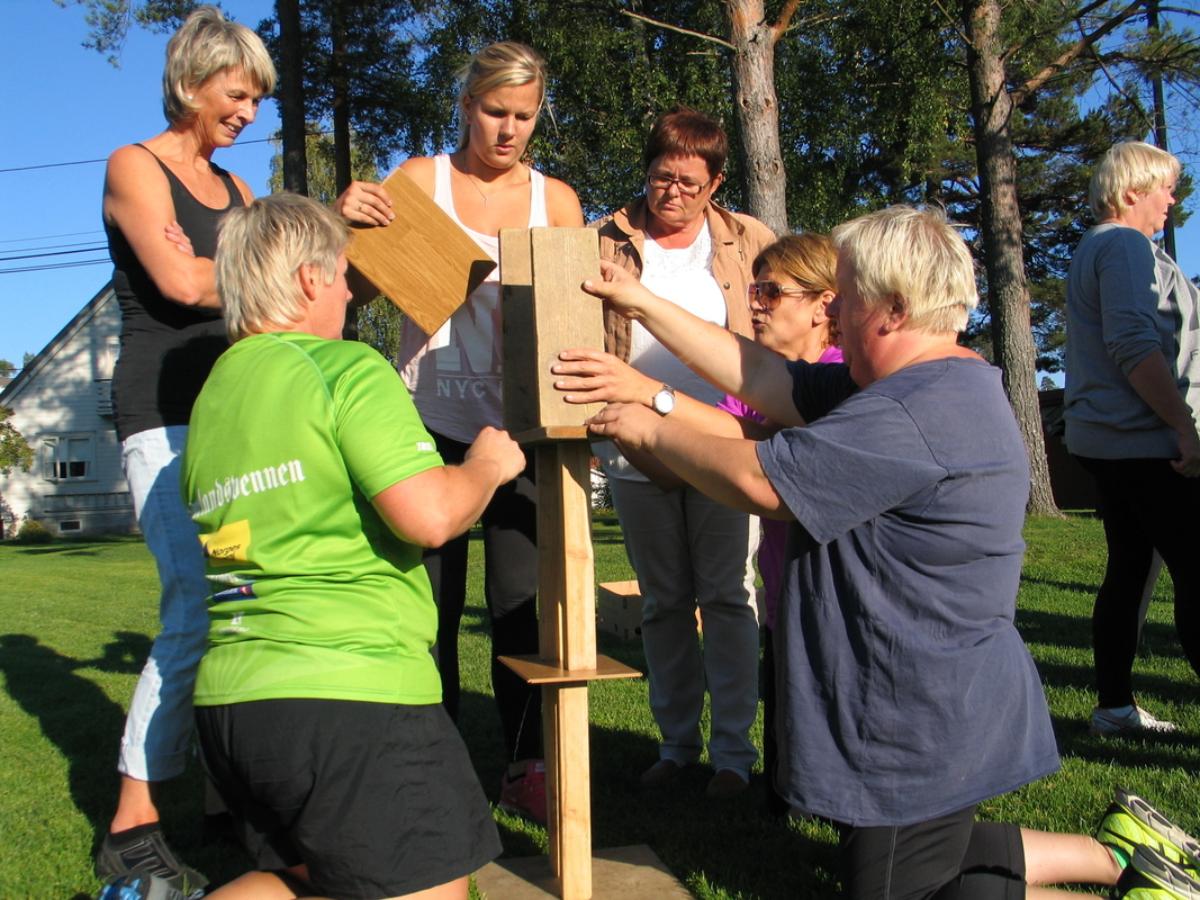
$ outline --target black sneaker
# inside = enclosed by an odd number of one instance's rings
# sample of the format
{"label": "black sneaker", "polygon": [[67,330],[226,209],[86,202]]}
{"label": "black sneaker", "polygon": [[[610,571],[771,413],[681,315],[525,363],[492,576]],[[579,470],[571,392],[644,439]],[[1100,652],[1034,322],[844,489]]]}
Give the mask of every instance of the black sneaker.
{"label": "black sneaker", "polygon": [[205,887],[208,882],[204,876],[179,861],[168,846],[160,827],[154,824],[115,834],[107,833],[96,854],[95,867],[97,876],[102,879],[111,879],[119,876],[145,874],[163,881],[186,897]]}

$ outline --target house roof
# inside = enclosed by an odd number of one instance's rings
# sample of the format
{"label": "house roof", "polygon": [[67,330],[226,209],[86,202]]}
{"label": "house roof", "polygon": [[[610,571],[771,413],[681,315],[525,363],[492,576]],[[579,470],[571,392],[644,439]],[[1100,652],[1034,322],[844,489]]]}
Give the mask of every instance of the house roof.
{"label": "house roof", "polygon": [[13,400],[44,366],[48,360],[108,302],[114,297],[111,282],[107,282],[58,333],[22,368],[17,376],[0,390],[0,405],[9,405],[9,401]]}

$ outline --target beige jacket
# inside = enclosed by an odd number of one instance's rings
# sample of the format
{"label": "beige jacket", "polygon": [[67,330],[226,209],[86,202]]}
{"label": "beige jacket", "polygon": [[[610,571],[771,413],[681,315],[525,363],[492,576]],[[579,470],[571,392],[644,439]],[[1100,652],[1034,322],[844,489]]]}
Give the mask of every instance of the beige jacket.
{"label": "beige jacket", "polygon": [[[752,280],[751,265],[761,251],[777,239],[767,226],[750,216],[732,212],[710,201],[706,208],[706,216],[714,249],[712,272],[725,298],[727,313],[727,329],[748,337],[752,334],[747,297],[748,284]],[[644,228],[647,214],[644,197],[596,223],[600,233],[600,257],[612,261],[640,278],[643,264]],[[630,353],[631,322],[605,305],[605,350],[628,362]]]}

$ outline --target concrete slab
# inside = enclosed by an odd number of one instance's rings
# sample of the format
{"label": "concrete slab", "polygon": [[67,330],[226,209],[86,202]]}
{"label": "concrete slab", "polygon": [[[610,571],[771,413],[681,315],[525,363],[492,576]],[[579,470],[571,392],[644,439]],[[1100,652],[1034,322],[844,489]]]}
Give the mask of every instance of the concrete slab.
{"label": "concrete slab", "polygon": [[[617,898],[621,900],[689,900],[692,896],[647,845],[635,845],[624,847],[598,850],[593,852],[593,897],[602,900]],[[489,900],[545,900],[558,897],[556,884],[547,856],[496,860],[475,874],[476,884],[481,894]]]}

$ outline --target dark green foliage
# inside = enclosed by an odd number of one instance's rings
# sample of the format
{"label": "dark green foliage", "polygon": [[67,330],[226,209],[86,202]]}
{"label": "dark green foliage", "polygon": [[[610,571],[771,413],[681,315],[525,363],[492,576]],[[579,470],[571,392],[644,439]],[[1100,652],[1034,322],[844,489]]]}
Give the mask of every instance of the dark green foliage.
{"label": "dark green foliage", "polygon": [[27,518],[22,523],[15,538],[16,544],[28,545],[47,544],[53,542],[53,535],[42,523],[35,519]]}

